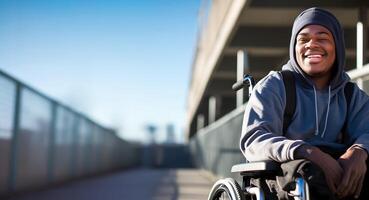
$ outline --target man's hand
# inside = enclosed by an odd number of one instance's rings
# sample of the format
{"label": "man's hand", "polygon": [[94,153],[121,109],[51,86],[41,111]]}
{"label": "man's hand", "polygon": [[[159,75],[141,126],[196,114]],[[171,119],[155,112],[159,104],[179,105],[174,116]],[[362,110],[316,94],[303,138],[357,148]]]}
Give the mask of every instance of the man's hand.
{"label": "man's hand", "polygon": [[337,188],[339,185],[343,174],[343,170],[339,163],[332,157],[328,154],[325,153],[318,148],[313,146],[308,145],[304,145],[296,149],[295,156],[297,158],[303,158],[309,160],[320,168],[324,173],[326,182],[329,188],[333,193],[337,193]]}
{"label": "man's hand", "polygon": [[317,162],[316,164],[321,168],[324,173],[326,182],[329,188],[333,193],[337,193],[343,173],[343,170],[339,163],[333,158],[330,155],[323,153],[326,154],[319,157],[318,156]]}
{"label": "man's hand", "polygon": [[354,195],[355,199],[359,197],[363,184],[367,168],[366,164],[366,160],[368,156],[367,152],[365,150],[358,147],[350,147],[338,160],[339,164],[343,167],[344,172],[341,183],[337,189],[337,195],[341,198]]}

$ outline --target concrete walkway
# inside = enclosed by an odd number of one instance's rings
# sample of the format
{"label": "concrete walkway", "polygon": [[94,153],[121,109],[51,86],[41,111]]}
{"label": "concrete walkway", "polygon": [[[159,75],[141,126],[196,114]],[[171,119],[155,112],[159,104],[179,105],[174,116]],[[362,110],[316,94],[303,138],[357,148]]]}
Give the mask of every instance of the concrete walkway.
{"label": "concrete walkway", "polygon": [[17,196],[9,199],[14,200],[47,200],[51,199],[56,200],[115,200],[188,200],[206,200],[212,185],[216,180],[213,176],[203,170],[185,169],[174,169],[170,170],[164,169],[135,169],[116,173],[97,178],[78,181],[46,190]]}

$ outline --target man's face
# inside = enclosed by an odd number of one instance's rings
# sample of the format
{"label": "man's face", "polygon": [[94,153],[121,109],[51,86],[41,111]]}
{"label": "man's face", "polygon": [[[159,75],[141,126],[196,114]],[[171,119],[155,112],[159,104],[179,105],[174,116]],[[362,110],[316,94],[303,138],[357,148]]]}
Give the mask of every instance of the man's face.
{"label": "man's face", "polygon": [[300,31],[296,38],[295,53],[297,62],[304,72],[313,78],[326,77],[330,77],[333,65],[335,61],[335,45],[333,36],[329,30],[324,27],[320,25],[308,25]]}

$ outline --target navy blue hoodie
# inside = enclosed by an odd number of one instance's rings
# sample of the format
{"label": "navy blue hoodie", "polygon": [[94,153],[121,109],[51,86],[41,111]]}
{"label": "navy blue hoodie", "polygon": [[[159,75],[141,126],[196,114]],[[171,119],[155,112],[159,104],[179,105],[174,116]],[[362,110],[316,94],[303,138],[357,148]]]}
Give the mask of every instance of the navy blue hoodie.
{"label": "navy blue hoodie", "polygon": [[[350,79],[344,70],[345,62],[345,49],[342,29],[337,19],[328,11],[318,8],[311,8],[302,12],[294,21],[290,43],[290,60],[283,66],[283,70],[289,70],[293,72],[296,82],[296,109],[291,123],[286,133],[283,133],[283,116],[286,104],[286,93],[280,73],[276,72],[271,72],[256,85],[246,106],[240,143],[240,148],[248,161],[271,160],[282,162],[293,160],[294,151],[301,145],[306,144],[324,146],[339,150],[344,150],[352,146],[359,146],[369,151],[369,97],[355,85],[350,104],[347,108],[344,92],[345,85]],[[333,68],[333,74],[328,87],[320,90],[316,89],[314,83],[308,75],[301,69],[296,60],[295,51],[296,38],[299,32],[305,27],[312,24],[324,26],[333,34],[335,44],[336,58]],[[347,125],[345,141],[342,142],[342,129],[347,116]]]}

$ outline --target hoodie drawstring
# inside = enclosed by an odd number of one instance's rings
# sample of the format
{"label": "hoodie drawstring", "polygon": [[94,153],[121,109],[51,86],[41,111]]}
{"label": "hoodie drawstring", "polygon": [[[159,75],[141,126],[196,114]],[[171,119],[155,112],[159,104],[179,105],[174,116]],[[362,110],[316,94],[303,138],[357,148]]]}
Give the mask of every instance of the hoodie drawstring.
{"label": "hoodie drawstring", "polygon": [[[315,108],[316,126],[315,135],[317,136],[319,133],[319,126],[318,111],[317,96],[315,86],[313,86],[314,91],[315,103]],[[329,85],[328,102],[327,108],[327,112],[326,116],[325,123],[323,131],[321,135],[321,139],[322,138],[324,137],[327,126],[328,118],[330,109],[331,91],[331,86]]]}
{"label": "hoodie drawstring", "polygon": [[315,135],[317,136],[319,133],[319,128],[318,115],[318,111],[317,100],[317,96],[315,86],[313,86],[314,91],[315,103],[315,116],[316,126]]}
{"label": "hoodie drawstring", "polygon": [[323,132],[321,136],[322,138],[324,137],[327,125],[328,119],[330,108],[331,92],[331,86],[329,85],[328,101],[327,112],[326,117],[325,124]]}

